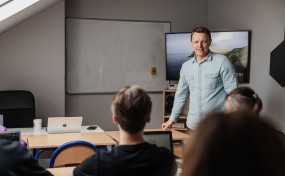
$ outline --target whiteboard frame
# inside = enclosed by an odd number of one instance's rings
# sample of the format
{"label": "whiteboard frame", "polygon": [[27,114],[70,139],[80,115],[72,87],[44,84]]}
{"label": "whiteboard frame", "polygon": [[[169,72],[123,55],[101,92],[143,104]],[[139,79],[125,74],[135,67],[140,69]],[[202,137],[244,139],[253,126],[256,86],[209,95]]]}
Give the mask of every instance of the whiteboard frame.
{"label": "whiteboard frame", "polygon": [[[156,86],[158,87],[152,88],[148,88],[148,84],[139,82],[133,83],[139,85],[144,88],[145,88],[146,91],[153,93],[160,92],[167,87],[167,81],[165,78],[166,71],[165,70],[165,33],[170,33],[171,31],[171,22],[167,21],[153,21],[131,20],[123,20],[109,19],[87,18],[66,18],[66,72],[66,93],[69,94],[104,94],[115,93],[125,86],[126,85],[120,85],[114,90],[104,90],[98,89],[100,90],[94,90],[90,91],[82,90],[74,89],[71,88],[70,79],[71,75],[70,74],[69,69],[74,67],[74,64],[72,67],[68,65],[70,61],[69,54],[70,56],[69,50],[70,50],[68,40],[70,40],[68,37],[70,32],[67,24],[69,19],[70,20],[93,20],[97,22],[121,22],[127,24],[158,24],[162,26],[161,28],[167,26],[167,30],[167,31],[164,32],[163,37],[163,43],[160,44],[162,49],[160,57],[161,57],[159,61],[161,61],[162,65],[158,66],[154,66],[158,69],[160,69],[160,75],[156,76],[160,78],[153,79],[155,80],[159,79],[159,85]],[[149,69],[149,74],[151,74],[151,69]],[[125,84],[128,85],[134,85],[132,84]],[[134,59],[132,58],[126,58],[129,59]],[[77,84],[73,84],[73,86],[76,85]],[[146,80],[149,81],[151,80]]]}

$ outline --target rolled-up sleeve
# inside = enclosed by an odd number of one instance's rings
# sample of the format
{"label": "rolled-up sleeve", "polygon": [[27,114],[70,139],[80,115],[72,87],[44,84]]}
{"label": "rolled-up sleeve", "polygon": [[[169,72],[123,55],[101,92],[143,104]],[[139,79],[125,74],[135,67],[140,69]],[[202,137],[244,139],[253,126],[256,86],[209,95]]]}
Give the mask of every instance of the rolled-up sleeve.
{"label": "rolled-up sleeve", "polygon": [[227,59],[224,59],[223,63],[221,67],[221,74],[223,82],[224,88],[224,89],[228,95],[233,89],[235,89],[238,85],[238,83],[235,69],[231,62]]}

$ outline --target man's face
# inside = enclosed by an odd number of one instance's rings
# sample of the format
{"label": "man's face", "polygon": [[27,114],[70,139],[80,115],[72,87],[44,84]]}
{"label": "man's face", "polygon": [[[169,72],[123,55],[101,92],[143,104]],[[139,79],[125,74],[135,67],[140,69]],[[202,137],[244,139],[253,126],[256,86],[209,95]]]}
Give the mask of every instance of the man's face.
{"label": "man's face", "polygon": [[193,50],[195,53],[196,57],[200,59],[204,58],[208,55],[210,44],[211,46],[211,41],[209,37],[206,33],[200,33],[194,32],[192,36],[192,42],[191,40]]}

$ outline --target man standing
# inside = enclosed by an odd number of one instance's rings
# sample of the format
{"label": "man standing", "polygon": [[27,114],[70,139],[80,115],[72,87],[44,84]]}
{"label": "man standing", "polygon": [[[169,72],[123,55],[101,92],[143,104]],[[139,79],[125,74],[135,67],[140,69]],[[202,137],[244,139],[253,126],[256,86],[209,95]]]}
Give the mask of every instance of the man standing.
{"label": "man standing", "polygon": [[212,41],[210,31],[204,27],[196,27],[191,34],[191,41],[193,50],[195,55],[183,64],[180,71],[180,77],[170,118],[168,121],[162,124],[162,129],[170,128],[179,118],[187,98],[190,92],[190,101],[186,124],[189,129],[194,129],[200,120],[204,118],[209,112],[218,111],[223,111],[225,101],[227,96],[233,89],[237,87],[237,81],[235,69],[226,56],[211,52],[209,49]]}

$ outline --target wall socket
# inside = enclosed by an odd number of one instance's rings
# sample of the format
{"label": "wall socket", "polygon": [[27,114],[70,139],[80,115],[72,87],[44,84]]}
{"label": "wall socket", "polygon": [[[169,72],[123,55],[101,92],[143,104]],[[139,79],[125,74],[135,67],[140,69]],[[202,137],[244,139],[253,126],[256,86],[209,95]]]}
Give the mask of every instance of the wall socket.
{"label": "wall socket", "polygon": [[151,70],[151,75],[155,76],[157,74],[156,71],[156,67],[152,67]]}

